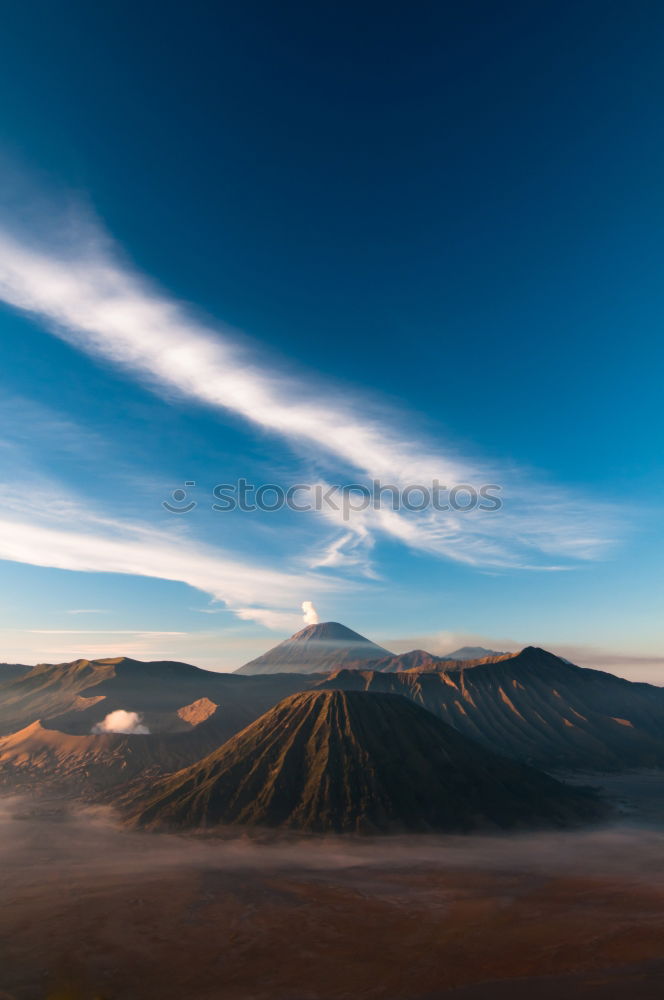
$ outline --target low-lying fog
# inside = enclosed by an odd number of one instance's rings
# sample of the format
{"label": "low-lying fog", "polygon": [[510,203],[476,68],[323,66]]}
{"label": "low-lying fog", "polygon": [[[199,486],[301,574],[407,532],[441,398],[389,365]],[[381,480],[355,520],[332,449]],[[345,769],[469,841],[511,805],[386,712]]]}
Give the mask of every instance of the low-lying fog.
{"label": "low-lying fog", "polygon": [[659,995],[664,975],[664,856],[663,775],[644,775],[606,780],[626,812],[610,825],[584,831],[495,836],[370,838],[249,836],[233,831],[222,837],[128,832],[119,827],[110,809],[79,808],[52,800],[0,799],[0,997],[15,1000],[210,1000],[327,1000],[366,997],[375,1000],[432,1000],[450,991],[482,1000],[503,995],[481,983],[531,984],[542,1000],[563,990],[568,999],[613,997],[606,983],[619,981],[633,1000]]}
{"label": "low-lying fog", "polygon": [[110,807],[78,807],[65,802],[17,797],[0,798],[0,864],[15,867],[55,864],[93,871],[127,871],[132,864],[143,873],[166,866],[254,867],[263,869],[293,867],[315,870],[414,865],[531,871],[535,870],[622,874],[635,878],[644,877],[651,883],[664,877],[664,775],[648,774],[602,779],[624,805],[623,816],[601,827],[585,830],[495,835],[378,837],[247,835],[235,828],[218,835],[181,834],[177,835],[132,832],[122,829]]}

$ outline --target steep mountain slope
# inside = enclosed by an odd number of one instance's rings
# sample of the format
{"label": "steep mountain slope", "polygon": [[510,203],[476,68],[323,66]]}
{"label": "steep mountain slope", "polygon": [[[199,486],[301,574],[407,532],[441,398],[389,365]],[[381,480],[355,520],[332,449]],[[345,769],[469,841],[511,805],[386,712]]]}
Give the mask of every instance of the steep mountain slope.
{"label": "steep mountain slope", "polygon": [[95,686],[105,679],[113,676],[115,667],[120,659],[109,659],[96,661],[80,660],[65,664],[42,664],[0,686],[0,734],[9,733],[25,727],[40,718],[47,718],[82,705],[78,700],[82,692]]}
{"label": "steep mountain slope", "polygon": [[[167,661],[146,663],[120,657],[34,667],[0,686],[0,786],[15,791],[35,790],[61,792],[78,797],[93,798],[140,775],[158,776],[199,760],[287,695],[302,688],[302,679],[295,674],[270,677],[241,677],[201,670],[188,664]],[[93,732],[108,715],[119,710],[137,713],[150,735]]]}
{"label": "steep mountain slope", "polygon": [[489,658],[472,664],[448,661],[435,671],[410,670],[397,673],[342,670],[319,682],[320,688],[398,693],[416,702],[454,726],[457,730],[496,751],[547,770],[559,768],[613,770],[635,767],[664,766],[664,690],[647,684],[634,683],[600,671],[580,668],[542,649],[528,647],[518,653]]}
{"label": "steep mountain slope", "polygon": [[532,825],[559,825],[599,816],[603,810],[596,801],[536,771],[494,755],[453,730],[430,713],[398,696],[321,690],[288,697],[207,758],[130,797],[126,803],[131,823],[146,827],[193,827],[233,824],[290,828],[317,832],[464,831]]}
{"label": "steep mountain slope", "polygon": [[139,775],[151,780],[196,761],[223,742],[224,733],[212,722],[208,721],[187,732],[162,735],[130,735],[115,733],[89,734],[84,735],[67,733],[37,721],[18,732],[0,739],[0,788],[11,792],[63,793],[86,799],[102,797],[120,784],[126,784]]}
{"label": "steep mountain slope", "polygon": [[119,709],[141,713],[151,732],[188,731],[192,722],[180,711],[205,698],[217,706],[217,721],[224,726],[227,737],[237,732],[286,695],[302,689],[302,682],[296,675],[276,677],[240,677],[203,670],[188,664],[166,661],[145,662],[119,657],[89,661],[84,659],[62,664],[42,664],[0,686],[0,735],[15,732],[39,720],[70,733],[87,734],[111,712]]}
{"label": "steep mountain slope", "polygon": [[363,663],[394,656],[390,652],[336,621],[308,626],[266,653],[237,669],[236,674],[313,673],[323,673],[347,664]]}
{"label": "steep mountain slope", "polygon": [[4,663],[0,663],[0,685],[7,681],[23,675],[31,671],[33,668],[27,665],[10,663],[2,662]]}
{"label": "steep mountain slope", "polygon": [[547,769],[609,770],[664,766],[664,689],[650,685],[633,683],[603,672],[579,668],[552,654],[530,647],[518,653],[472,661],[429,661],[394,672],[372,670],[376,661],[366,661],[371,669],[362,669],[362,661],[351,661],[356,669],[341,669],[322,674],[283,673],[253,676],[221,674],[178,663],[147,663],[121,658],[39,666],[0,685],[0,735],[16,732],[38,721],[69,734],[86,735],[113,710],[137,711],[153,734],[186,732],[206,717],[217,726],[218,743],[237,733],[286,696],[311,689],[367,690],[371,692],[400,694],[430,710],[464,734],[505,755]]}

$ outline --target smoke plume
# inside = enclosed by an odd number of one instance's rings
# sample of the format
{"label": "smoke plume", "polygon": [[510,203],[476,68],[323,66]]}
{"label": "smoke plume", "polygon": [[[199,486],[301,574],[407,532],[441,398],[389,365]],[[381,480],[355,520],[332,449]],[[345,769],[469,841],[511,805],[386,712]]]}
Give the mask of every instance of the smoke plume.
{"label": "smoke plume", "polygon": [[93,726],[91,732],[95,734],[104,733],[116,733],[136,735],[145,735],[150,733],[149,728],[142,724],[142,718],[138,713],[119,709],[107,714],[103,721]]}
{"label": "smoke plume", "polygon": [[303,613],[303,620],[305,625],[314,625],[319,623],[319,614],[311,601],[303,601],[301,606]]}

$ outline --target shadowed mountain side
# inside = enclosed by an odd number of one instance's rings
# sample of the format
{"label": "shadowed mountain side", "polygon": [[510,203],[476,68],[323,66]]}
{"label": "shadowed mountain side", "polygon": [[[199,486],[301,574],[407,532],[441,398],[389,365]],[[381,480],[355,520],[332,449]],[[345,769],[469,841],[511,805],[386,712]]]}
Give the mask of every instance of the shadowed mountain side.
{"label": "shadowed mountain side", "polygon": [[397,693],[415,701],[455,727],[459,732],[500,753],[545,769],[617,770],[633,767],[664,766],[664,690],[647,684],[634,683],[600,671],[581,668],[541,649],[528,647],[520,652],[471,664],[449,663],[440,673],[415,670],[393,673],[342,670],[319,683],[319,688]]}
{"label": "shadowed mountain side", "polygon": [[546,775],[493,754],[453,730],[430,713],[400,697],[353,692],[321,691],[298,694],[287,698],[204,760],[129,796],[126,803],[130,823],[144,827],[196,828],[232,824],[342,833],[456,831],[550,825],[562,826],[603,816],[606,808],[591,796],[565,786]]}
{"label": "shadowed mountain side", "polygon": [[388,673],[399,672],[411,669],[424,670],[434,670],[441,669],[441,664],[447,662],[424,650],[416,649],[402,654],[392,655],[373,660],[368,663],[358,660],[344,664],[346,669],[370,670]]}
{"label": "shadowed mountain side", "polygon": [[93,661],[82,659],[69,663],[36,665],[27,672],[0,686],[0,734],[14,732],[42,718],[47,719],[77,708],[86,707],[80,696],[89,688],[93,688],[104,680],[114,676],[116,666],[123,658],[110,658]]}
{"label": "shadowed mountain side", "polygon": [[360,660],[346,662],[342,665],[347,669],[370,670],[391,673],[411,671],[426,672],[434,671],[444,672],[513,658],[517,654],[494,652],[477,647],[465,647],[457,651],[458,657],[454,653],[441,658],[421,649],[417,649],[367,662]]}
{"label": "shadowed mountain side", "polygon": [[444,657],[438,657],[424,650],[418,649],[373,661],[366,663],[359,661],[343,664],[347,669],[368,669],[388,673],[392,673],[408,671],[448,671],[511,658],[516,654],[510,653],[500,653],[484,650],[479,647],[465,647],[457,653],[464,654],[477,653],[477,656],[461,655],[456,659],[454,654],[450,654]]}
{"label": "shadowed mountain side", "polygon": [[[302,679],[295,675],[281,675],[273,677],[241,677],[204,670],[188,664],[168,661],[143,662],[120,657],[89,661],[84,659],[64,664],[38,666],[0,686],[0,735],[15,732],[39,720],[67,732],[87,734],[111,712],[119,709],[138,712],[152,733],[188,731],[194,719],[181,711],[205,698],[218,707],[217,714],[229,736],[243,728],[282,698],[303,688]],[[321,678],[311,677],[312,684]]]}
{"label": "shadowed mountain side", "polygon": [[21,676],[31,671],[33,667],[21,664],[5,663],[4,662],[0,664],[0,688],[4,682],[5,682]]}
{"label": "shadowed mountain side", "polygon": [[106,793],[141,776],[151,780],[199,760],[226,740],[230,734],[213,716],[187,732],[158,735],[130,735],[118,733],[78,734],[64,732],[38,721],[17,732],[0,739],[0,787],[10,791],[59,792],[85,799],[103,799]]}
{"label": "shadowed mountain side", "polygon": [[664,689],[631,682],[600,671],[580,668],[543,650],[530,647],[520,652],[471,662],[451,661],[393,673],[368,669],[342,669],[324,674],[285,673],[256,676],[214,673],[183,663],[145,663],[123,658],[40,666],[0,685],[0,735],[20,730],[41,719],[46,726],[74,734],[86,735],[109,713],[119,709],[138,712],[152,733],[187,732],[208,713],[225,739],[240,731],[289,694],[317,688],[400,694],[424,707],[490,749],[545,769],[616,770],[664,765]]}
{"label": "shadowed mountain side", "polygon": [[327,672],[340,666],[356,662],[364,666],[368,662],[394,656],[390,652],[336,621],[308,626],[266,653],[239,668],[235,674],[271,674],[284,672],[295,673],[314,673]]}

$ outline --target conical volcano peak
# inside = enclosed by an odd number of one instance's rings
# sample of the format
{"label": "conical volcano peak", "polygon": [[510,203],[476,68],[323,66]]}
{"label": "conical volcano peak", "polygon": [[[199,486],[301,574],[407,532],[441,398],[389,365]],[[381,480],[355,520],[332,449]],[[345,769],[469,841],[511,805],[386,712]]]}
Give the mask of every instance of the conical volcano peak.
{"label": "conical volcano peak", "polygon": [[342,833],[463,831],[539,825],[565,825],[576,820],[595,818],[601,810],[593,799],[539,772],[496,755],[468,739],[418,705],[398,695],[334,690],[300,693],[288,697],[203,760],[160,781],[137,788],[127,801],[130,822],[144,827],[196,827],[235,824]]}
{"label": "conical volcano peak", "polygon": [[303,641],[301,640],[352,642],[370,643],[370,640],[339,622],[330,621],[309,625],[294,634],[289,641]]}
{"label": "conical volcano peak", "polygon": [[297,673],[303,674],[328,672],[348,663],[365,664],[369,661],[376,661],[393,655],[387,650],[339,622],[324,622],[307,626],[271,650],[240,668],[236,673],[249,674]]}

